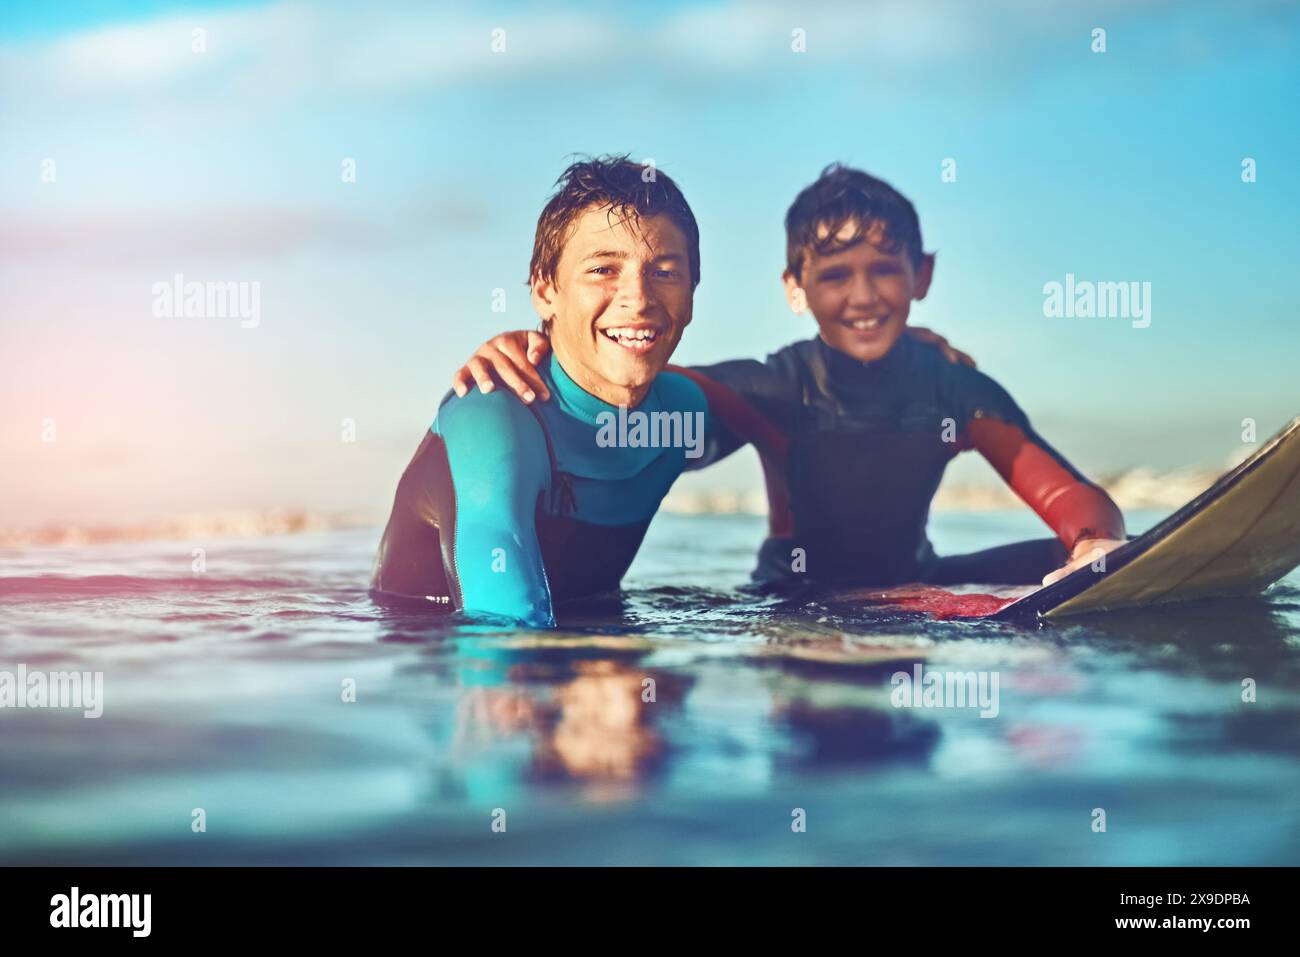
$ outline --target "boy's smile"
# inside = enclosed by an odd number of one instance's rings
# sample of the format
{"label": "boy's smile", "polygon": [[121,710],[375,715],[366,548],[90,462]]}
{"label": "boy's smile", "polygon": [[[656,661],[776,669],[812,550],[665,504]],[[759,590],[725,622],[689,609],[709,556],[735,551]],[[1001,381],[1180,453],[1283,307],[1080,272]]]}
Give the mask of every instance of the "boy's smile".
{"label": "boy's smile", "polygon": [[551,340],[557,357],[574,382],[610,404],[637,405],[672,354],[692,314],[693,290],[688,263],[687,241],[682,231],[666,216],[622,218],[608,208],[589,208],[576,222],[559,261],[555,283],[538,280],[534,286],[534,302],[543,318],[552,317]]}
{"label": "boy's smile", "polygon": [[848,244],[826,256],[807,248],[799,278],[787,271],[784,278],[791,307],[797,311],[810,310],[819,325],[821,337],[828,345],[860,361],[874,361],[886,355],[905,329],[912,301],[925,298],[933,271],[933,257],[927,255],[918,269],[904,250],[891,251],[884,222],[875,219],[864,229],[853,219],[838,229],[836,238]]}

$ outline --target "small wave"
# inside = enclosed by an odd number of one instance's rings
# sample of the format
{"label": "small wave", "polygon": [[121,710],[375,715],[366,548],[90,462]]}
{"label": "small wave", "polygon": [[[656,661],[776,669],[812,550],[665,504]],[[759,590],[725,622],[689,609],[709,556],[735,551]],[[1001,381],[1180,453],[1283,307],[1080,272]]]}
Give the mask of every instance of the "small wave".
{"label": "small wave", "polygon": [[28,528],[0,529],[0,548],[13,548],[120,543],[160,540],[262,537],[342,530],[376,526],[383,517],[370,511],[328,512],[277,508],[272,509],[230,511],[182,516],[149,522],[125,525],[101,525],[67,524]]}
{"label": "small wave", "polygon": [[194,577],[160,578],[111,575],[70,576],[51,574],[42,576],[0,578],[0,597],[74,598],[96,596],[125,596],[156,595],[171,592],[205,593],[234,592],[298,591],[308,586],[306,582],[283,579],[261,578],[232,578]]}
{"label": "small wave", "polygon": [[[44,546],[72,546],[164,540],[247,538],[381,527],[386,515],[373,508],[331,512],[290,508],[249,509],[185,515],[134,524],[54,524],[38,527],[0,528],[0,548],[19,549]],[[1123,509],[1179,507],[1205,489],[1219,476],[1216,471],[1191,469],[1160,473],[1147,468],[1138,468],[1101,478],[1100,483]],[[716,488],[696,491],[671,490],[660,508],[668,513],[763,516],[767,514],[767,497],[761,488]],[[1022,504],[1008,487],[996,484],[948,485],[941,485],[933,504],[936,511],[983,512],[1023,508]]]}

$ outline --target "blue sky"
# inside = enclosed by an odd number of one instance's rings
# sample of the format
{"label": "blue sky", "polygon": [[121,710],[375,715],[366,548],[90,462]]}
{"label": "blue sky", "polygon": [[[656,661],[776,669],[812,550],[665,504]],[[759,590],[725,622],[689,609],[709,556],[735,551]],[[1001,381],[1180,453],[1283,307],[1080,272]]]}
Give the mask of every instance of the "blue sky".
{"label": "blue sky", "polygon": [[[679,362],[762,355],[814,332],[810,320],[789,315],[780,292],[783,214],[794,194],[832,160],[854,163],[890,180],[917,203],[927,244],[940,255],[935,287],[913,318],[948,335],[1009,389],[1044,434],[1086,470],[1221,464],[1239,451],[1242,418],[1268,434],[1300,410],[1294,365],[1300,344],[1290,286],[1296,242],[1300,12],[1293,3],[996,3],[666,4],[655,6],[480,4],[5,4],[0,37],[1,444],[16,467],[0,478],[0,523],[274,504],[348,509],[385,501],[457,363],[494,330],[534,324],[523,285],[536,215],[571,153],[621,152],[652,159],[682,185],[701,223],[703,280]],[[252,330],[228,320],[160,320],[150,315],[150,286],[179,272],[191,279],[261,282],[262,321]],[[1042,286],[1070,272],[1082,279],[1152,283],[1152,322],[1044,318]],[[748,457],[699,480],[735,486],[756,481]],[[957,478],[988,478],[979,462],[962,463]],[[340,443],[341,419],[356,420],[357,442]],[[1241,182],[1242,158],[1257,161],[1258,182]],[[1093,28],[1106,29],[1106,53],[1090,51]],[[496,287],[508,290],[505,314],[490,311]],[[40,441],[45,419],[58,423],[58,442]],[[341,181],[343,159],[356,159],[356,183]],[[791,51],[793,29],[805,30],[807,53]],[[957,181],[940,181],[944,159],[956,160]],[[505,30],[505,53],[490,50],[495,28]],[[193,29],[205,29],[206,51],[192,51]],[[55,160],[56,182],[42,181],[45,160]]]}

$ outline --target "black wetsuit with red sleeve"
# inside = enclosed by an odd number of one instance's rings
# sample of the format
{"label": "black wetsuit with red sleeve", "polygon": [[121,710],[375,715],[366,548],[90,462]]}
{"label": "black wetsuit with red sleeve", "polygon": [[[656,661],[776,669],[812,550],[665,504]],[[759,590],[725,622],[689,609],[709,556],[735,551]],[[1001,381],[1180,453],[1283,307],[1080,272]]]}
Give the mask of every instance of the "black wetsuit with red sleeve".
{"label": "black wetsuit with red sleeve", "polygon": [[[1124,538],[1123,516],[1106,493],[1083,477],[1033,430],[1023,412],[1001,386],[980,371],[948,361],[937,347],[904,334],[883,359],[864,363],[829,347],[819,338],[790,345],[762,361],[740,360],[684,370],[706,391],[716,422],[703,456],[689,463],[693,469],[716,462],[747,442],[756,445],[764,465],[770,506],[769,529],[753,578],[764,584],[853,583],[863,585],[987,583],[1034,583],[1063,563],[1076,542],[1092,538]],[[968,555],[936,556],[926,534],[930,506],[948,462],[968,448],[978,450],[1058,537],[1011,544]]]}

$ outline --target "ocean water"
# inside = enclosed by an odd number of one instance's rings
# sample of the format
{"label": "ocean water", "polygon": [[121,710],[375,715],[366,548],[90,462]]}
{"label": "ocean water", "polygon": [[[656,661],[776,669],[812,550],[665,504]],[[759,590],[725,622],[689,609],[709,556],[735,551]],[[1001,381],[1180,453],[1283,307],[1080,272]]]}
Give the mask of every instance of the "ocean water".
{"label": "ocean water", "polygon": [[[1296,864],[1300,860],[1300,576],[1294,574],[1261,599],[1209,602],[1098,616],[1040,630],[928,617],[841,601],[783,602],[743,590],[763,522],[750,516],[658,517],[618,601],[585,605],[559,633],[521,632],[376,605],[365,590],[379,529],[198,542],[180,541],[0,551],[0,670],[102,672],[102,717],[71,709],[0,709],[0,864],[955,864],[1114,865]],[[972,708],[896,708],[890,676],[916,665],[998,678],[997,716]],[[931,531],[939,551],[971,550],[1043,533],[1031,514],[938,514]],[[193,547],[205,548],[205,571],[193,571]],[[1256,701],[1242,701],[1242,680],[1256,682]],[[1130,516],[1139,531],[1161,516]]]}

